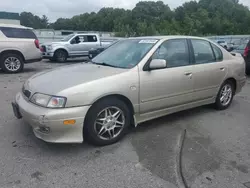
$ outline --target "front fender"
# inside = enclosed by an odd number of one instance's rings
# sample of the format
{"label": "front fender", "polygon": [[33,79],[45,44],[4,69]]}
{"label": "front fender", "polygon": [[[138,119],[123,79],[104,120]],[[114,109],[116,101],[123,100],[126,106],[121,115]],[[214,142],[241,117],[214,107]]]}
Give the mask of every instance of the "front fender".
{"label": "front fender", "polygon": [[66,47],[63,45],[55,45],[57,46],[53,46],[52,51],[54,53],[56,52],[54,51],[60,50],[58,49],[64,50],[68,52],[69,52],[67,47]]}

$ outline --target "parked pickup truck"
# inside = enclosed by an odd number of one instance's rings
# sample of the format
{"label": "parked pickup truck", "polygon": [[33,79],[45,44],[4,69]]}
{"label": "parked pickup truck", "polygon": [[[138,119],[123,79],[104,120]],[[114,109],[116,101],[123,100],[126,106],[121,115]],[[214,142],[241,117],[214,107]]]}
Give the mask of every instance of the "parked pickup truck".
{"label": "parked pickup truck", "polygon": [[92,33],[79,33],[77,34],[72,34],[65,37],[65,38],[58,42],[44,43],[46,44],[41,45],[41,50],[43,53],[43,58],[46,59],[50,59],[51,61],[64,62],[68,59],[66,58],[79,57],[87,56],[89,55],[89,51],[90,49],[94,49],[108,45],[109,44],[103,43],[102,43],[98,34]]}

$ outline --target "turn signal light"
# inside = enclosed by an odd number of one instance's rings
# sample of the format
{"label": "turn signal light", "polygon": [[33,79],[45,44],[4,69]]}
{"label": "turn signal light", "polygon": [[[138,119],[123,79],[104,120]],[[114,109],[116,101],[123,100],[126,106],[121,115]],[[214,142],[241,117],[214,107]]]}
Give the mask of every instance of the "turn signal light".
{"label": "turn signal light", "polygon": [[76,120],[64,120],[63,123],[65,125],[74,125],[76,122]]}

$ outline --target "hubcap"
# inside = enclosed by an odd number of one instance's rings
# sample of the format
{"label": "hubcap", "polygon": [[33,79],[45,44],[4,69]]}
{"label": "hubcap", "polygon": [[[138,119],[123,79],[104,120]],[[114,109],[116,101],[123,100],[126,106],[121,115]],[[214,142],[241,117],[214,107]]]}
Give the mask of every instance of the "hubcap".
{"label": "hubcap", "polygon": [[227,106],[230,102],[232,98],[232,87],[228,84],[224,86],[221,91],[220,97],[220,101],[223,106]]}
{"label": "hubcap", "polygon": [[110,140],[117,137],[122,131],[124,127],[125,123],[125,117],[123,111],[116,107],[108,107],[101,111],[97,116],[94,126],[94,128],[99,138],[103,139],[104,140]]}
{"label": "hubcap", "polygon": [[57,57],[59,61],[65,61],[65,57],[66,58],[64,53],[62,52],[58,52],[58,53]]}
{"label": "hubcap", "polygon": [[19,59],[15,57],[9,57],[5,60],[4,64],[7,70],[12,71],[16,71],[21,67],[21,63]]}

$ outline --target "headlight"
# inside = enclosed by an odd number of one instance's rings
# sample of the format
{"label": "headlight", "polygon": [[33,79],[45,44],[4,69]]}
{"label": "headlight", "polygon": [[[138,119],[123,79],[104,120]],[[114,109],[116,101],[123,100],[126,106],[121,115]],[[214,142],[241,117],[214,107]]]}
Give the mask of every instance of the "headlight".
{"label": "headlight", "polygon": [[48,45],[47,48],[48,50],[52,50],[53,49],[52,45]]}
{"label": "headlight", "polygon": [[52,96],[44,94],[39,93],[35,93],[32,97],[30,101],[35,104],[39,105],[40,106],[51,108],[61,108],[65,107],[66,102],[66,98],[64,97]]}

